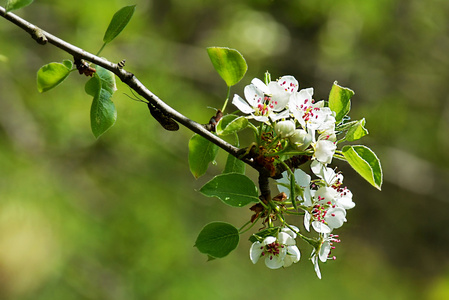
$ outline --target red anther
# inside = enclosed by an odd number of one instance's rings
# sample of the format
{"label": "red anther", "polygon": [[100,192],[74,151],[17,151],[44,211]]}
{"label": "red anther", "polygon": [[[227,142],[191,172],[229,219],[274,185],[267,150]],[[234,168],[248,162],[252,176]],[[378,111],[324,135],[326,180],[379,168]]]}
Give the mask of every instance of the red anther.
{"label": "red anther", "polygon": [[335,217],[335,214],[333,213],[330,215],[333,217]]}

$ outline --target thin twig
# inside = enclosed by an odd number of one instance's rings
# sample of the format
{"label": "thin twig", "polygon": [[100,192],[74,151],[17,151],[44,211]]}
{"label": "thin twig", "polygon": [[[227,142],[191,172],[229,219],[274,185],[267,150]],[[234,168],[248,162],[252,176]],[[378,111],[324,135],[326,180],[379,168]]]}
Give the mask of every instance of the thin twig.
{"label": "thin twig", "polygon": [[[142,84],[135,75],[127,71],[116,64],[97,56],[71,44],[45,31],[14,14],[7,11],[0,5],[0,15],[9,21],[26,31],[37,41],[41,44],[47,43],[51,44],[75,57],[88,61],[104,68],[112,72],[122,81],[166,115],[172,118],[194,132],[200,135],[215,144],[235,157],[239,157],[239,148],[232,145],[205,129],[204,126],[188,118],[169,106]],[[258,168],[254,161],[250,158],[242,158],[243,161],[254,168]]]}

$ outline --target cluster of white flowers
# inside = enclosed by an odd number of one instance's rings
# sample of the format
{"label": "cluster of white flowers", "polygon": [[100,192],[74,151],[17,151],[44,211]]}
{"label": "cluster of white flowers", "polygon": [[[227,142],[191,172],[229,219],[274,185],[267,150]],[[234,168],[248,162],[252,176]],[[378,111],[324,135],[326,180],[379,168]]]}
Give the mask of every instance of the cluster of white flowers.
{"label": "cluster of white flowers", "polygon": [[261,80],[256,78],[252,80],[251,84],[246,86],[244,90],[246,101],[238,95],[234,95],[232,103],[241,111],[257,121],[268,123],[270,124],[275,122],[274,127],[276,132],[280,137],[289,139],[291,145],[298,150],[304,150],[311,146],[314,150],[313,158],[324,164],[329,164],[336,149],[335,120],[333,113],[329,108],[324,106],[324,100],[316,102],[312,99],[313,93],[313,88],[302,89],[298,91],[299,87],[298,81],[292,76],[284,76],[276,81],[270,81],[267,86]]}
{"label": "cluster of white flowers", "polygon": [[[331,246],[332,242],[339,242],[336,236],[331,234],[333,230],[339,228],[347,221],[346,216],[346,211],[354,207],[355,203],[352,200],[352,193],[347,187],[343,186],[343,174],[337,173],[332,169],[327,167],[318,161],[313,161],[311,165],[312,173],[318,178],[311,181],[311,176],[299,169],[295,170],[294,177],[297,187],[301,190],[296,200],[299,200],[299,206],[304,212],[304,228],[310,232],[310,227],[319,234],[319,242],[312,253],[311,258],[318,276],[321,278],[321,274],[318,265],[318,257],[324,263],[330,254]],[[290,192],[289,186],[291,178],[287,172],[283,172],[283,178],[277,181],[279,190],[289,196]]]}
{"label": "cluster of white flowers", "polygon": [[[304,212],[304,228],[308,231],[312,229],[319,234],[310,257],[318,277],[322,278],[318,263],[328,261],[334,243],[340,242],[337,235],[332,234],[333,230],[341,227],[346,221],[346,211],[356,206],[352,200],[352,193],[343,185],[343,174],[335,172],[332,168],[327,167],[331,162],[336,149],[335,115],[323,100],[316,102],[312,99],[313,93],[313,88],[300,89],[297,80],[291,76],[284,76],[276,81],[271,81],[267,85],[258,79],[253,79],[250,85],[246,86],[244,90],[246,101],[236,94],[232,103],[250,118],[273,126],[275,134],[281,139],[288,139],[290,146],[299,152],[304,151],[311,155],[313,160],[310,166],[314,179],[299,168],[294,173],[294,179],[296,186],[295,199],[290,199],[290,191],[292,177],[287,171],[283,173],[283,178],[277,181],[279,191],[285,193],[291,201],[296,201],[299,209]],[[295,241],[299,228],[290,225],[281,229],[277,236],[269,236],[252,244],[249,256],[254,264],[263,256],[268,267],[274,269],[288,266],[299,261],[300,253]]]}

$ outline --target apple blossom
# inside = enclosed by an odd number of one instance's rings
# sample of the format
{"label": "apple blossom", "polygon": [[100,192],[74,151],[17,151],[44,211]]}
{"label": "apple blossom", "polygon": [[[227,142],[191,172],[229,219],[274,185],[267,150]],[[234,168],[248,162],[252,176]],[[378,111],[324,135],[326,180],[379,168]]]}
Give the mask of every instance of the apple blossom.
{"label": "apple blossom", "polygon": [[246,114],[251,114],[251,117],[260,122],[267,122],[270,120],[275,121],[287,117],[289,115],[287,110],[283,111],[288,103],[289,98],[292,93],[297,91],[298,83],[294,77],[290,76],[285,76],[276,81],[271,81],[267,87],[261,80],[256,78],[252,80],[251,84],[246,86],[244,90],[246,101],[238,95],[234,95],[232,103],[241,111]]}
{"label": "apple blossom", "polygon": [[293,230],[287,227],[282,229],[277,235],[276,237],[272,236],[268,236],[261,242],[257,241],[253,243],[250,249],[250,259],[255,265],[261,257],[265,257],[265,263],[268,268],[273,269],[277,269],[283,267],[287,267],[294,263],[298,262],[300,258],[300,252],[296,244],[295,237],[296,239],[296,233],[300,230],[294,226],[290,226]]}
{"label": "apple blossom", "polygon": [[321,234],[320,239],[318,246],[313,249],[311,256],[311,260],[314,266],[314,269],[316,273],[318,278],[321,279],[321,274],[319,266],[319,261],[325,262],[329,259],[335,260],[336,258],[335,256],[329,257],[331,253],[331,250],[335,249],[334,243],[340,243],[339,236],[331,234]]}
{"label": "apple blossom", "polygon": [[312,137],[306,130],[300,129],[295,129],[293,133],[289,138],[290,143],[296,148],[301,151],[302,151],[309,147],[312,142]]}
{"label": "apple blossom", "polygon": [[294,121],[290,120],[286,120],[282,121],[279,121],[279,122],[275,124],[274,129],[277,135],[278,135],[282,138],[286,138],[292,136],[295,132],[295,125]]}

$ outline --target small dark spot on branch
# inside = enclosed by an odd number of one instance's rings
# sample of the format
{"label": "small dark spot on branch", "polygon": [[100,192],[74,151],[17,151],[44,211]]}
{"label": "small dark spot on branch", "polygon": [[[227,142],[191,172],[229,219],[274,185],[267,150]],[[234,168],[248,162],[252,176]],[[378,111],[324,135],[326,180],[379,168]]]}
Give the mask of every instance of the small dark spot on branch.
{"label": "small dark spot on branch", "polygon": [[35,27],[33,31],[31,33],[31,37],[38,43],[42,45],[45,45],[48,41],[47,37],[45,36],[44,31],[37,27]]}

